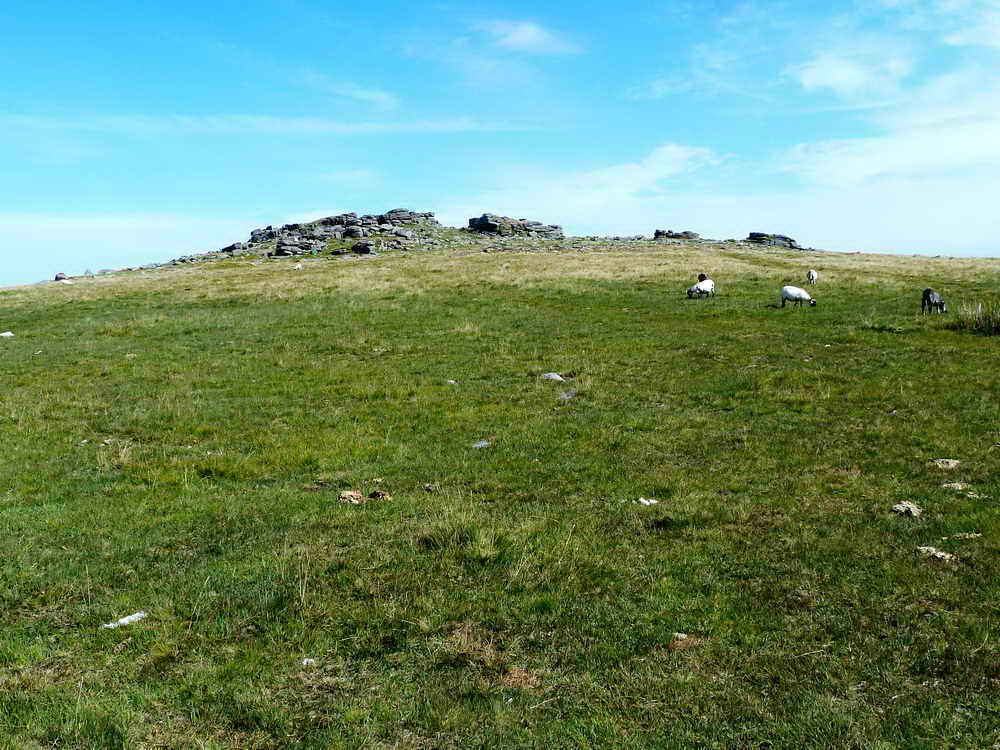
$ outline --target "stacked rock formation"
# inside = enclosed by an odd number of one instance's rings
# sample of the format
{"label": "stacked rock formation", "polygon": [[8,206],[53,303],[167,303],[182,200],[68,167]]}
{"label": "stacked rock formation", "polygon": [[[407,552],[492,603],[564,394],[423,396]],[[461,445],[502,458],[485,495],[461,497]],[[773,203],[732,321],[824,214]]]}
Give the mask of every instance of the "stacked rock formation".
{"label": "stacked rock formation", "polygon": [[378,237],[398,245],[417,239],[419,235],[413,227],[440,226],[431,212],[420,213],[400,208],[378,215],[358,215],[354,212],[323,218],[313,222],[287,224],[277,228],[270,226],[253,230],[247,242],[238,243],[222,248],[221,252],[236,254],[255,250],[255,246],[274,242],[273,256],[304,255],[323,251],[328,241],[349,238],[361,239],[372,237]]}
{"label": "stacked rock formation", "polygon": [[771,234],[756,232],[751,232],[746,241],[752,243],[770,246],[784,247],[792,249],[804,249],[794,239],[784,235]]}
{"label": "stacked rock formation", "polygon": [[691,231],[675,232],[671,230],[665,230],[657,229],[654,234],[654,240],[670,239],[689,240],[695,240],[700,239],[700,234]]}
{"label": "stacked rock formation", "polygon": [[547,225],[540,222],[523,219],[518,219],[490,214],[483,214],[480,218],[469,218],[469,230],[480,233],[506,236],[519,235],[558,239],[565,238],[562,228],[557,225]]}

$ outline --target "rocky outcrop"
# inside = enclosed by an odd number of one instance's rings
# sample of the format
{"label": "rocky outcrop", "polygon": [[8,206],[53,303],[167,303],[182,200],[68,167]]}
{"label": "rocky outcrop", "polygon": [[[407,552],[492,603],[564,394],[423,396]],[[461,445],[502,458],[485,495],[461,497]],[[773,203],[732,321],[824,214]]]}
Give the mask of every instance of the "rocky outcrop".
{"label": "rocky outcrop", "polygon": [[[262,246],[266,246],[270,254],[280,257],[322,253],[329,242],[347,239],[384,238],[391,240],[393,247],[400,247],[420,238],[420,229],[435,228],[440,226],[431,212],[416,212],[403,208],[397,208],[378,215],[358,215],[354,212],[322,218],[313,222],[286,224],[277,228],[270,226],[253,230],[247,243],[235,243],[219,251],[231,254],[257,251]],[[272,250],[268,243],[273,243]]]}
{"label": "rocky outcrop", "polygon": [[695,240],[700,239],[700,234],[691,231],[675,232],[671,230],[665,230],[657,229],[654,234],[654,240],[674,239],[683,240]]}
{"label": "rocky outcrop", "polygon": [[794,239],[784,235],[771,234],[756,232],[751,232],[746,241],[752,243],[770,246],[783,247],[791,249],[807,249],[801,247]]}
{"label": "rocky outcrop", "polygon": [[557,239],[564,239],[563,229],[557,225],[547,225],[540,222],[523,219],[519,219],[484,213],[481,217],[469,219],[469,230],[478,233],[506,236],[514,236],[518,235]]}

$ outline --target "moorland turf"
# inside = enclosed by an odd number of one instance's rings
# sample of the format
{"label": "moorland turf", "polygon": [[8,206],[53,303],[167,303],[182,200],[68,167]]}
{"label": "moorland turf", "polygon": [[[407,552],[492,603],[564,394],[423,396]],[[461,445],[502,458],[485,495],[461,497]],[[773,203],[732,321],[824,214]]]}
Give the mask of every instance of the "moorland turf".
{"label": "moorland turf", "polygon": [[[690,243],[665,250],[511,253],[431,252],[345,260],[226,261],[209,267],[126,273],[0,292],[0,358],[0,746],[15,748],[635,747],[782,748],[987,748],[1000,741],[1000,339],[949,330],[946,316],[919,316],[920,290],[934,285],[952,305],[999,296],[1000,261],[795,253]],[[779,309],[779,286],[802,281],[809,266],[820,270],[816,309]],[[688,300],[683,292],[700,270],[717,280],[717,298]],[[393,497],[355,505],[339,502],[340,491],[379,488]],[[931,545],[959,556],[955,566],[920,557],[915,548]],[[118,630],[100,626],[141,609],[148,618]],[[891,512],[904,499],[925,510],[918,520]],[[960,468],[945,472],[928,465],[935,458],[957,458]],[[550,370],[574,376],[563,384],[538,377]]]}

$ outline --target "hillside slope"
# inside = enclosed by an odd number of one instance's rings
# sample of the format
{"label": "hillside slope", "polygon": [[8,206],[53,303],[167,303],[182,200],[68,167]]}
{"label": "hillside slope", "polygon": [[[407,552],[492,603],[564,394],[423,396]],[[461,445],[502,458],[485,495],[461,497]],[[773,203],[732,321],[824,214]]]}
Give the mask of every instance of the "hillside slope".
{"label": "hillside slope", "polygon": [[[1000,609],[1000,357],[997,340],[947,330],[947,316],[919,316],[920,290],[933,285],[953,305],[1000,294],[1000,261],[821,254],[696,242],[670,244],[508,239],[489,249],[458,235],[446,250],[264,260],[252,255],[0,292],[0,369],[0,592],[0,737],[11,747],[715,747],[989,747],[1000,741]],[[779,309],[779,286],[802,281],[809,265],[820,270],[816,309]],[[716,298],[687,300],[683,292],[700,270],[716,279]],[[147,618],[116,629],[102,626],[139,610]],[[920,519],[892,512],[904,500],[922,508]],[[917,552],[929,545],[958,557],[950,563]],[[377,497],[357,504],[340,500],[348,491]],[[949,471],[929,463],[941,457],[961,461]]]}

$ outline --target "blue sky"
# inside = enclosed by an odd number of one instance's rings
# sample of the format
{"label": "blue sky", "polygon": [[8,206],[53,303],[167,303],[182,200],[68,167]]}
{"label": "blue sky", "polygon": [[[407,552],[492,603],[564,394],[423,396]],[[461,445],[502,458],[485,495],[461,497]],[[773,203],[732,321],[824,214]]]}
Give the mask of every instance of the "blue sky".
{"label": "blue sky", "polygon": [[0,108],[0,285],[163,259],[244,239],[253,227],[345,211],[376,212],[399,206],[437,212],[443,222],[464,225],[468,217],[490,211],[559,223],[574,234],[650,233],[656,228],[689,229],[720,239],[762,230],[790,234],[805,244],[832,249],[945,254],[1000,254],[1000,0],[887,0],[815,2],[564,2],[445,3],[277,1],[38,2],[4,12],[0,69],[5,91]]}

